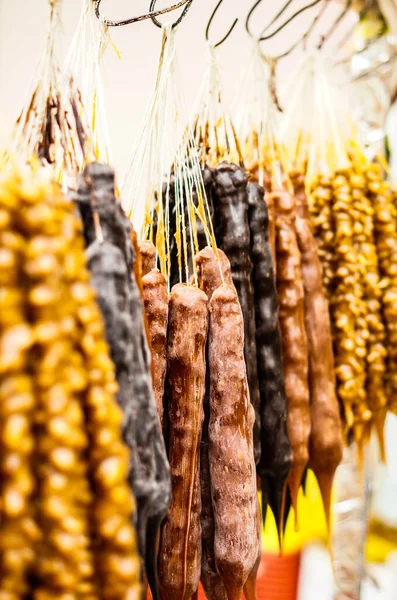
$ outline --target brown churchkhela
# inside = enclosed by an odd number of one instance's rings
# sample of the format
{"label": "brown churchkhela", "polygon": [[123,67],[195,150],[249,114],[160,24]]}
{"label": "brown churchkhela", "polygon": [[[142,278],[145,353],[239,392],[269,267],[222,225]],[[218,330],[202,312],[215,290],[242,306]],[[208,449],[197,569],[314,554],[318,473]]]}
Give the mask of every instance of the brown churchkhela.
{"label": "brown churchkhela", "polygon": [[255,415],[249,400],[249,394],[244,359],[244,334],[242,314],[235,290],[231,286],[223,285],[214,292],[210,301],[209,359],[210,371],[210,411],[209,434],[209,455],[211,470],[211,491],[215,525],[214,551],[216,567],[224,583],[229,600],[240,600],[243,589],[254,567],[258,557],[256,476],[253,449],[253,435],[252,431]]}
{"label": "brown churchkhela", "polygon": [[[208,600],[227,600],[227,594],[222,579],[217,571],[215,563],[214,546],[215,526],[211,495],[211,487],[208,430],[210,415],[210,399],[209,370],[207,370],[206,389],[204,404],[204,420],[200,450],[200,474],[202,507],[201,514],[202,540],[202,551],[201,582]],[[224,281],[229,284],[233,285],[231,275],[230,264],[226,256],[222,251],[218,249],[218,260],[211,248],[207,247],[198,253],[195,257],[199,287],[205,292],[210,301],[213,293],[222,283],[221,268]]]}
{"label": "brown churchkhela", "polygon": [[258,541],[257,550],[257,558],[245,584],[243,589],[244,593],[245,600],[257,600],[257,577],[262,557],[262,528],[261,507],[259,502],[259,498],[257,498],[256,519],[257,543]]}
{"label": "brown churchkhela", "polygon": [[208,304],[206,295],[197,288],[183,284],[178,284],[172,288],[170,296],[167,360],[168,366],[169,436],[169,457],[172,479],[172,501],[162,530],[159,559],[159,573],[161,597],[166,600],[189,600],[196,591],[199,583],[201,564],[201,536],[200,515],[201,509],[199,451],[203,418],[203,404],[206,372],[205,351],[208,326]]}
{"label": "brown churchkhela", "polygon": [[163,427],[164,397],[164,392],[167,358],[167,338],[168,316],[168,294],[166,281],[163,275],[158,270],[154,269],[142,278],[144,303],[149,332],[152,361],[153,389],[158,413],[162,427]]}
{"label": "brown churchkhela", "polygon": [[296,237],[295,224],[296,211],[294,198],[288,192],[280,192],[275,196],[276,210],[276,225],[277,283],[279,296],[280,316],[280,325],[282,336],[283,358],[286,394],[288,405],[287,427],[293,453],[293,462],[288,481],[297,525],[297,503],[298,493],[304,471],[309,459],[309,440],[311,428],[311,423],[308,382],[308,344],[305,326],[304,295],[301,271],[301,259]]}
{"label": "brown churchkhela", "polygon": [[[146,571],[153,597],[157,597],[157,581],[156,540],[160,525],[167,511],[171,494],[170,471],[154,398],[150,368],[150,359],[144,320],[144,310],[139,283],[134,276],[136,257],[132,243],[131,225],[116,198],[114,172],[109,166],[91,163],[80,176],[76,198],[84,226],[84,233],[88,246],[87,254],[92,286],[97,290],[97,299],[105,321],[106,337],[116,369],[116,375],[119,386],[117,399],[124,413],[123,431],[124,439],[131,450],[129,479],[137,500],[137,526],[140,554],[145,561]],[[100,220],[103,242],[97,241],[92,210],[92,197]]]}
{"label": "brown churchkhela", "polygon": [[227,594],[223,582],[216,569],[214,551],[214,543],[215,527],[211,496],[211,485],[209,455],[208,430],[209,418],[210,414],[209,409],[209,398],[206,390],[206,399],[204,402],[204,420],[200,450],[200,472],[201,494],[201,521],[202,537],[201,542],[202,546],[201,573],[200,579],[208,600],[227,600]]}
{"label": "brown churchkhela", "polygon": [[338,402],[336,395],[336,386],[330,317],[328,304],[322,285],[322,270],[317,249],[317,245],[312,232],[306,196],[303,190],[298,186],[299,180],[293,180],[297,188],[296,199],[297,203],[296,226],[297,239],[301,257],[301,268],[304,290],[305,323],[309,350],[309,384],[312,428],[310,438],[310,456],[309,465],[316,477],[321,491],[328,528],[329,526],[331,494],[333,481],[336,469],[342,459],[343,444],[342,426]]}
{"label": "brown churchkhela", "polygon": [[224,252],[219,249],[217,250],[218,256],[217,258],[212,248],[206,247],[196,255],[195,260],[197,269],[198,285],[204,292],[210,301],[215,290],[224,283],[234,287],[231,272],[230,262]]}
{"label": "brown churchkhela", "polygon": [[[141,243],[138,239],[138,237],[133,227],[131,227],[130,236],[135,255],[135,261],[133,267],[134,276],[139,289],[142,302],[144,301],[143,282],[142,280],[145,273],[143,271],[143,260],[140,248],[141,248]],[[152,352],[150,342],[150,334],[148,321],[147,316],[144,310],[143,318],[148,348],[151,356]],[[150,370],[153,382],[154,378],[153,361],[151,361],[150,366]]]}
{"label": "brown churchkhela", "polygon": [[[205,416],[201,446],[201,461],[200,468],[202,504],[201,522],[202,526],[202,563],[201,580],[208,600],[225,600],[227,596],[224,584],[216,569],[214,551],[214,541],[215,527],[210,488],[211,482],[208,443],[208,428],[210,415],[209,398],[209,379],[207,370],[207,386],[204,406]],[[224,282],[233,287],[230,264],[222,250],[217,249],[217,257],[211,248],[207,247],[196,255],[196,263],[199,287],[206,293],[210,301],[214,292]],[[259,501],[257,501],[256,523],[258,540],[258,557],[244,587],[244,594],[247,600],[256,600],[256,580],[261,558],[261,518]]]}
{"label": "brown churchkhela", "polygon": [[156,247],[151,241],[147,240],[141,240],[138,242],[142,265],[142,276],[147,275],[150,271],[154,269],[156,265]]}

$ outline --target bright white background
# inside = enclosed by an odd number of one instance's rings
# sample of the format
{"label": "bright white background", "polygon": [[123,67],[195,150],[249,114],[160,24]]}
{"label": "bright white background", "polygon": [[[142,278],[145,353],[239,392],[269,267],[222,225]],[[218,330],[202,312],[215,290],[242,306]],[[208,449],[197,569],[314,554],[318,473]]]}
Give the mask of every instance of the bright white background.
{"label": "bright white background", "polygon": [[[124,56],[119,61],[114,52],[109,51],[106,56],[106,93],[110,130],[110,136],[115,165],[119,174],[123,173],[141,121],[147,101],[153,88],[162,32],[149,21],[125,27],[112,29],[112,37]],[[48,21],[48,4],[46,0],[0,0],[0,109],[6,122],[11,123],[17,116],[24,101],[43,47]],[[178,31],[179,62],[184,82],[188,107],[194,102],[204,72],[206,61],[205,26],[217,0],[194,0],[191,10]],[[254,0],[225,0],[217,14],[211,33],[215,38],[222,37],[236,16],[241,19],[234,33],[222,48],[225,89],[228,98],[233,98],[236,83],[246,63],[250,50],[250,39],[244,29],[245,17]],[[103,0],[101,9],[111,20],[141,14],[147,11],[149,0]],[[276,54],[292,45],[311,17],[308,10],[273,41],[263,44],[263,51]],[[65,54],[79,16],[82,0],[64,0],[62,48]],[[285,0],[263,0],[262,7],[255,12],[255,29],[259,32],[284,4]],[[280,64],[280,77],[282,81],[299,58],[299,51]],[[329,6],[324,26],[331,22],[332,16],[338,13],[338,6]],[[296,0],[293,4],[294,10],[308,3],[308,0]],[[157,4],[160,8],[172,4],[173,0],[159,0]]]}

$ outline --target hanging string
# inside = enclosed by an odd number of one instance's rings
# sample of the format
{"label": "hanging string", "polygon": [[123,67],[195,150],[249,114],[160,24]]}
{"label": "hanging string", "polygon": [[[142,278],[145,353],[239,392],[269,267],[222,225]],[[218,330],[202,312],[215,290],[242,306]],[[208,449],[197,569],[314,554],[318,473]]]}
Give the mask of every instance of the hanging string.
{"label": "hanging string", "polygon": [[[176,245],[177,265],[180,281],[190,282],[191,275],[197,284],[195,255],[198,250],[197,229],[197,217],[201,220],[206,231],[210,232],[208,218],[210,214],[203,183],[198,155],[189,123],[177,65],[175,42],[175,31],[171,24],[165,24],[163,28],[163,35],[155,88],[148,106],[144,121],[138,137],[138,142],[132,152],[123,185],[124,197],[124,207],[128,215],[136,221],[140,206],[145,205],[143,226],[141,235],[145,239],[152,239],[156,244],[158,258],[161,270],[169,282],[171,273],[171,246]],[[171,207],[171,196],[174,202]]]}

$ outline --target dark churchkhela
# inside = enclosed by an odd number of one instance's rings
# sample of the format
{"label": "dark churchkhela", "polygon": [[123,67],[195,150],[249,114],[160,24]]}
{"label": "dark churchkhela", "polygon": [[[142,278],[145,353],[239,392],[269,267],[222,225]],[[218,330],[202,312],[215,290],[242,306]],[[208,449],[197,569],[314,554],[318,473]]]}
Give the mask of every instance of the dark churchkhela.
{"label": "dark churchkhela", "polygon": [[261,478],[262,492],[262,508],[265,519],[267,503],[269,504],[275,518],[280,538],[283,521],[282,507],[285,485],[290,471],[292,460],[292,452],[287,430],[287,407],[282,356],[281,334],[279,324],[279,310],[277,290],[274,275],[273,260],[268,231],[268,209],[264,197],[264,190],[258,184],[248,183],[249,219],[251,235],[251,254],[254,270],[256,334],[259,385],[261,405],[261,445],[262,449],[261,460],[257,468]]}
{"label": "dark churchkhela", "polygon": [[[150,367],[150,357],[145,332],[143,306],[139,288],[134,275],[135,252],[132,245],[131,226],[115,196],[114,171],[108,166],[93,163],[87,167],[80,177],[76,200],[84,225],[84,233],[88,247],[88,260],[93,286],[97,292],[99,305],[105,321],[106,335],[116,370],[116,375],[119,386],[118,401],[124,412],[123,432],[125,441],[131,450],[131,457],[129,479],[138,504],[137,527],[140,553],[145,562],[149,582],[154,600],[158,598],[155,542],[160,524],[167,511],[171,494],[170,471],[160,424],[153,395]],[[94,223],[94,210],[98,215],[104,242],[97,241]]]}

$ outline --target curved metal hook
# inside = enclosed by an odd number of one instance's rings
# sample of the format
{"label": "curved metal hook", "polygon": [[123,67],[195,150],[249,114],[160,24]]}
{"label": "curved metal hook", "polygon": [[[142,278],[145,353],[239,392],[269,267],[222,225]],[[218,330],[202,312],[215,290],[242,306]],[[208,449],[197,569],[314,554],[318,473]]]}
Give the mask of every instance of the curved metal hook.
{"label": "curved metal hook", "polygon": [[298,16],[307,10],[314,7],[318,4],[324,0],[313,0],[312,2],[303,7],[297,11],[281,25],[273,32],[266,36],[261,36],[258,40],[263,41],[270,39],[276,35],[289,24]]}
{"label": "curved metal hook", "polygon": [[[224,0],[219,0],[219,1],[210,17],[206,28],[205,37],[206,41],[209,42],[209,33],[211,25],[216,14],[223,1]],[[236,18],[228,31],[224,37],[219,41],[215,44],[212,45],[216,48],[220,46],[226,41],[233,31],[238,22],[238,18]]]}
{"label": "curved metal hook", "polygon": [[[260,35],[263,35],[279,18],[288,8],[294,0],[288,0],[286,4],[279,11],[272,20],[262,31]],[[251,18],[253,13],[262,1],[263,0],[257,0],[248,13],[246,19],[246,23],[245,25],[247,33],[252,37],[254,37],[249,27],[249,22]]]}
{"label": "curved metal hook", "polygon": [[249,11],[246,18],[245,24],[245,28],[248,34],[253,38],[255,37],[251,31],[249,26],[250,20],[255,10],[259,4],[263,1],[261,0],[256,0],[256,1]]}
{"label": "curved metal hook", "polygon": [[[283,23],[273,32],[267,36],[263,35],[278,19],[285,11],[291,4],[294,0],[288,0],[287,2],[268,25],[263,29],[261,35],[258,39],[258,41],[265,41],[272,38],[276,35],[289,24],[298,16],[307,10],[314,7],[318,4],[324,0],[314,0],[305,6],[301,8],[297,11]],[[246,21],[246,29],[250,36],[254,37],[249,27],[249,23],[255,10],[263,0],[257,0],[250,10],[247,16]]]}
{"label": "curved metal hook", "polygon": [[[179,7],[180,6],[185,4],[185,7],[178,19],[172,24],[172,29],[179,25],[186,15],[190,8],[192,4],[193,0],[185,0],[185,2],[179,3]],[[160,11],[158,11],[156,16],[156,14],[151,15],[150,17],[152,21],[157,27],[162,28],[162,23],[155,17],[161,14],[164,14]],[[149,10],[154,11],[157,0],[151,0]],[[174,6],[173,9],[178,8]],[[163,11],[168,13],[169,11]]]}
{"label": "curved metal hook", "polygon": [[95,14],[98,19],[102,20],[104,24],[108,27],[115,27],[127,25],[145,20],[159,16],[167,13],[177,9],[187,4],[192,2],[192,0],[181,0],[175,4],[167,8],[145,14],[137,17],[133,17],[129,19],[118,21],[112,21],[102,17],[99,10],[100,6],[102,0],[95,0]]}
{"label": "curved metal hook", "polygon": [[291,54],[298,46],[302,44],[304,49],[306,48],[307,41],[312,32],[315,28],[319,20],[320,20],[330,3],[330,0],[324,0],[324,4],[320,8],[320,9],[313,19],[307,30],[304,33],[289,49],[285,51],[276,58],[280,59],[285,58]]}
{"label": "curved metal hook", "polygon": [[352,0],[346,0],[345,6],[341,12],[333,23],[329,29],[325,34],[321,36],[321,40],[317,47],[320,51],[324,45],[333,34],[345,17],[348,13],[352,5]]}

